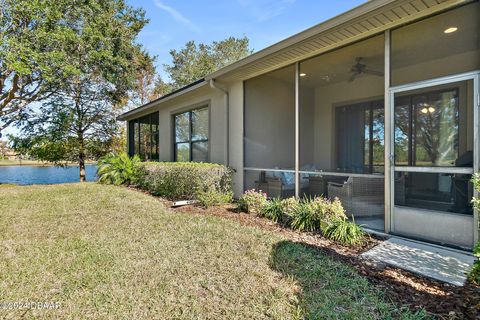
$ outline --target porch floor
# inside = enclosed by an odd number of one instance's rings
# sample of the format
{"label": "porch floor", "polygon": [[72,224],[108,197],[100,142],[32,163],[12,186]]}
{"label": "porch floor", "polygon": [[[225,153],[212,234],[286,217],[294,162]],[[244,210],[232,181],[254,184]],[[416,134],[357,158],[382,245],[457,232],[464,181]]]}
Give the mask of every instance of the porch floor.
{"label": "porch floor", "polygon": [[362,254],[362,257],[378,262],[393,266],[434,279],[455,285],[462,286],[465,282],[467,274],[471,269],[475,259],[472,255],[456,250],[452,250],[417,242],[392,237],[379,245]]}

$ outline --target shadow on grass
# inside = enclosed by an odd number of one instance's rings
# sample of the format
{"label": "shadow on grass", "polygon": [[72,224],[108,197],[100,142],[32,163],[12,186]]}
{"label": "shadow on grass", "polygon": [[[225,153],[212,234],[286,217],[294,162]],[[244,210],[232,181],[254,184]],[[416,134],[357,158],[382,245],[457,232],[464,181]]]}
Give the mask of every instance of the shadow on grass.
{"label": "shadow on grass", "polygon": [[405,309],[400,309],[385,300],[381,291],[377,289],[371,284],[352,267],[327,255],[323,250],[311,245],[289,241],[280,241],[273,246],[270,258],[270,267],[286,276],[294,279],[300,287],[299,298],[299,307],[302,318],[309,319],[390,319],[394,318],[411,319],[424,319],[424,313],[414,314]]}

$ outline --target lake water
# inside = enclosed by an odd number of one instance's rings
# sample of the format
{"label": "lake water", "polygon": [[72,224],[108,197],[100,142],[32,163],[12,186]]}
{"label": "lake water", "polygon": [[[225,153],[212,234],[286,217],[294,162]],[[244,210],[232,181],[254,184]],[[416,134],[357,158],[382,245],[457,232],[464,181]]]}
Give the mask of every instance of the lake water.
{"label": "lake water", "polygon": [[[60,167],[50,166],[26,166],[0,166],[0,183],[4,183],[24,185],[37,184],[59,184],[64,183],[79,182],[79,167],[77,166]],[[96,165],[86,165],[86,177],[87,181],[95,181],[96,177]]]}

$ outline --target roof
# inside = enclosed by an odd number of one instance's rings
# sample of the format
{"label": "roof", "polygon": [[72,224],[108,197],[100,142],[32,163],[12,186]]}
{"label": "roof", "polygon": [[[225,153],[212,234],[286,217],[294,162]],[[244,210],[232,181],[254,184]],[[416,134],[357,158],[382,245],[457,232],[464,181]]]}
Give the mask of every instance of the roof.
{"label": "roof", "polygon": [[394,28],[472,1],[475,0],[371,0],[337,16],[303,31],[220,69],[208,75],[202,79],[145,105],[130,111],[120,116],[118,120],[123,120],[130,115],[167,100],[174,98],[194,89],[198,86],[204,85],[213,79],[225,82],[242,81],[286,66],[372,36],[380,34],[386,30]]}
{"label": "roof", "polygon": [[146,109],[163,101],[167,101],[180,95],[184,93],[198,88],[208,83],[202,78],[183,87],[169,93],[156,99],[151,101],[148,103],[133,109],[127,112],[120,115],[116,120],[122,121],[131,116],[137,113],[140,113]]}

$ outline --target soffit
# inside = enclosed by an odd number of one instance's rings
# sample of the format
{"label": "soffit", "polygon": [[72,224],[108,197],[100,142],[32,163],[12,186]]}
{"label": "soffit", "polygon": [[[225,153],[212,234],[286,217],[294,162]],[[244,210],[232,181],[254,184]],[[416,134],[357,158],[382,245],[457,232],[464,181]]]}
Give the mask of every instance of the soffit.
{"label": "soffit", "polygon": [[380,33],[384,31],[433,14],[438,13],[459,5],[471,2],[470,0],[372,0],[339,16],[313,27],[302,32],[217,71],[207,76],[206,79],[217,79],[227,82],[248,79],[259,75],[334,49]]}

